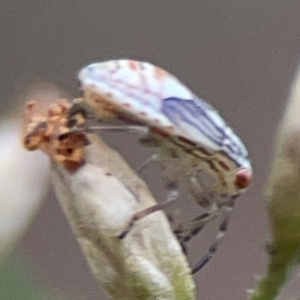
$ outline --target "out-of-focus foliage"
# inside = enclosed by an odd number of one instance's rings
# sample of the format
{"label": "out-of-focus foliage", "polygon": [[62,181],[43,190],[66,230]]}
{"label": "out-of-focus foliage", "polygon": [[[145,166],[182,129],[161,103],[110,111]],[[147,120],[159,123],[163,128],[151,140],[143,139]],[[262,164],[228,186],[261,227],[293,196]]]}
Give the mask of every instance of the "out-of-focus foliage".
{"label": "out-of-focus foliage", "polygon": [[254,300],[272,300],[276,297],[294,269],[300,263],[300,73],[298,73],[291,90],[291,94],[281,123],[279,127],[277,136],[275,140],[275,154],[268,183],[266,188],[267,206],[273,234],[273,239],[271,243],[268,247],[269,255],[269,262],[266,276],[260,282],[257,290],[251,299]]}
{"label": "out-of-focus foliage", "polygon": [[0,261],[7,255],[23,235],[38,211],[47,190],[50,164],[47,157],[41,153],[30,153],[23,149],[20,139],[21,129],[20,119],[6,119],[0,125],[0,222]]}
{"label": "out-of-focus foliage", "polygon": [[33,275],[35,271],[32,266],[35,265],[30,262],[29,258],[25,258],[17,254],[10,256],[10,258],[1,262],[0,267],[0,299],[11,300],[67,300],[67,298],[57,294],[57,292],[51,291],[47,288]]}

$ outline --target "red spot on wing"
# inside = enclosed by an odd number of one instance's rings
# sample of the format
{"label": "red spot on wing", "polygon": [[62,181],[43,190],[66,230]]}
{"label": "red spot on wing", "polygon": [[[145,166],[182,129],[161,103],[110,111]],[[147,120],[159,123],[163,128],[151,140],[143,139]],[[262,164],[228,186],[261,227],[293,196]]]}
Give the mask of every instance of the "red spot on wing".
{"label": "red spot on wing", "polygon": [[169,134],[163,131],[156,127],[150,127],[151,132],[164,138],[169,138]]}
{"label": "red spot on wing", "polygon": [[166,74],[166,71],[158,67],[155,67],[154,65],[154,77],[158,80],[159,80],[166,76],[167,72]]}
{"label": "red spot on wing", "polygon": [[139,70],[139,64],[138,62],[133,60],[129,60],[128,63],[130,69],[135,71],[138,70]]}
{"label": "red spot on wing", "polygon": [[131,104],[129,103],[123,103],[122,106],[126,108],[131,108]]}

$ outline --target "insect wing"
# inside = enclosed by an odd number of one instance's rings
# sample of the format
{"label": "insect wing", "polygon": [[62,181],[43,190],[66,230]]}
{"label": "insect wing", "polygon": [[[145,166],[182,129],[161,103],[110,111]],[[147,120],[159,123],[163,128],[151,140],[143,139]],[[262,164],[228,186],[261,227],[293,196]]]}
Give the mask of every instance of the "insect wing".
{"label": "insect wing", "polygon": [[83,89],[87,89],[97,94],[101,98],[143,122],[149,125],[154,126],[166,131],[172,135],[180,134],[174,125],[162,112],[163,100],[175,95],[183,99],[192,97],[192,93],[182,84],[178,80],[178,79],[167,72],[149,63],[129,60],[117,60],[92,64],[84,68],[79,72],[78,77]]}
{"label": "insect wing", "polygon": [[202,146],[219,152],[221,151],[227,154],[239,167],[251,168],[248,158],[248,153],[242,142],[238,137],[220,116],[216,110],[204,101],[198,98],[190,99],[182,99],[173,97],[164,100],[162,110],[163,114],[176,126],[176,128],[181,130],[183,136],[197,143]]}
{"label": "insect wing", "polygon": [[78,75],[80,81],[82,85],[83,89],[89,89],[107,101],[140,121],[164,131],[172,136],[180,136],[209,149],[214,151],[223,152],[233,160],[237,166],[241,166],[247,168],[251,168],[248,158],[248,153],[242,142],[220,116],[216,110],[204,101],[198,98],[174,76],[164,70],[149,63],[130,60],[115,60],[100,63],[96,63],[89,65],[81,70]]}

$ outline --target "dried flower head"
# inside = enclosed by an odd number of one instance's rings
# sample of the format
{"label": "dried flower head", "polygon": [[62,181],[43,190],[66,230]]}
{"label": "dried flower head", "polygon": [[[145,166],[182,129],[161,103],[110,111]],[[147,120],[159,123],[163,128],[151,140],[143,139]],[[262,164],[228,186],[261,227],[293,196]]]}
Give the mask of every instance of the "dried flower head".
{"label": "dried flower head", "polygon": [[80,111],[72,117],[72,126],[70,126],[68,118],[67,119],[68,113],[72,106],[70,102],[65,99],[59,99],[46,108],[41,105],[36,101],[29,101],[25,107],[25,122],[23,138],[23,145],[30,151],[40,149],[46,153],[50,158],[61,164],[66,168],[71,171],[78,169],[84,162],[84,147],[88,145],[89,143],[84,131],[85,117]]}

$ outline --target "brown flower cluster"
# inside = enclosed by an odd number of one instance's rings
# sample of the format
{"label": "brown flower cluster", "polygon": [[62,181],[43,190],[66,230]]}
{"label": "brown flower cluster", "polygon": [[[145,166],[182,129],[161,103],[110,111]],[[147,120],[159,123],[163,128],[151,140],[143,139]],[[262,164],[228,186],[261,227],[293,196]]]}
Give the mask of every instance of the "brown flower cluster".
{"label": "brown flower cluster", "polygon": [[72,106],[72,103],[64,99],[60,99],[46,108],[44,107],[36,101],[31,101],[26,104],[25,109],[25,122],[23,138],[23,145],[30,151],[40,149],[46,153],[53,160],[61,164],[70,171],[76,171],[84,162],[84,158],[85,148],[89,143],[84,130],[84,126],[86,121],[85,116],[79,112],[72,116],[72,128],[69,123],[68,113]]}

